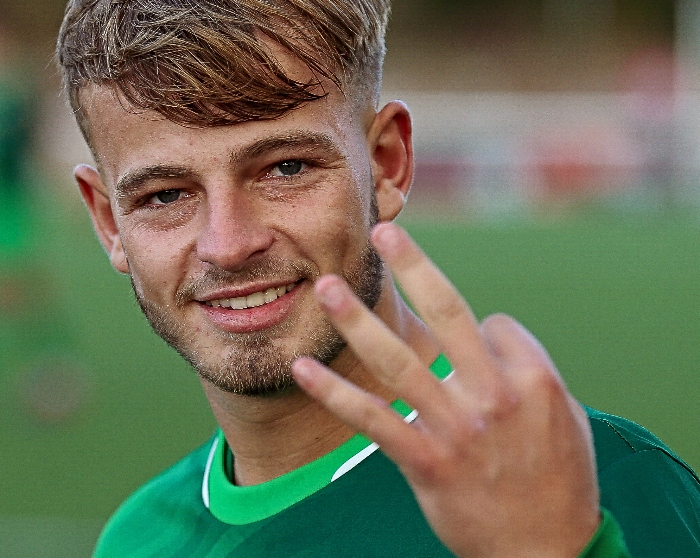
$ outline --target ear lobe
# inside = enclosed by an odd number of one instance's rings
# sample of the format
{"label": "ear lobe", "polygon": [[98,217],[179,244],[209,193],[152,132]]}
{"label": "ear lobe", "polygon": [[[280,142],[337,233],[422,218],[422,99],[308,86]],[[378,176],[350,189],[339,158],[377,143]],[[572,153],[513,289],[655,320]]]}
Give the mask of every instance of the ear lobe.
{"label": "ear lobe", "polygon": [[129,273],[128,265],[112,210],[107,190],[97,170],[87,165],[79,165],[74,171],[74,176],[78,184],[81,195],[88,209],[96,234],[108,255],[113,268],[122,273]]}
{"label": "ear lobe", "polygon": [[412,123],[410,114],[405,104],[399,101],[391,101],[375,117],[368,134],[372,167],[380,221],[391,221],[398,215],[404,205],[412,183],[414,166],[414,158],[412,140]]}

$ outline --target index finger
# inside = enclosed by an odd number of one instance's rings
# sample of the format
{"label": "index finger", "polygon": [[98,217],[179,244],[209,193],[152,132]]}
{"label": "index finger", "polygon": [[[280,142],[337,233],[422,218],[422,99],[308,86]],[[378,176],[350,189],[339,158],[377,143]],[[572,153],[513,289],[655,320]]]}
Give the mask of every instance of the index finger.
{"label": "index finger", "polygon": [[481,335],[478,323],[470,308],[453,285],[409,236],[404,230],[392,223],[381,223],[372,230],[372,243],[391,270],[418,313],[437,339],[446,355],[456,369],[456,374],[468,385],[480,393],[500,377],[499,369]]}

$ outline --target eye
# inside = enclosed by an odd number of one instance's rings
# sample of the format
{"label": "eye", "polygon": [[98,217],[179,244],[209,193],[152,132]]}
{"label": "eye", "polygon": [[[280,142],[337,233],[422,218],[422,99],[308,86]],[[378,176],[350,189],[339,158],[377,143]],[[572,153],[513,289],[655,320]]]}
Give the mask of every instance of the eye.
{"label": "eye", "polygon": [[165,190],[158,192],[151,197],[149,203],[156,205],[166,205],[174,202],[180,199],[183,193],[181,189],[171,189],[169,190]]}
{"label": "eye", "polygon": [[288,161],[284,161],[275,165],[271,170],[269,174],[275,177],[290,177],[300,173],[307,168],[307,164],[298,160],[290,160]]}

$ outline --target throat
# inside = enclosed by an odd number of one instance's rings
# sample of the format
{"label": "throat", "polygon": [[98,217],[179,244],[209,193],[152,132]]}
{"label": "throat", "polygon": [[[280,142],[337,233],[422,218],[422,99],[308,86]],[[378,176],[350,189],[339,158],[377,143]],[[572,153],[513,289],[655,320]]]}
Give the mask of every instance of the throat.
{"label": "throat", "polygon": [[279,397],[260,399],[239,396],[227,397],[223,401],[209,397],[210,403],[230,449],[229,479],[237,486],[246,486],[260,484],[288,473],[332,451],[353,436],[355,432],[320,405],[306,396],[303,392],[294,389]]}
{"label": "throat", "polygon": [[264,451],[257,453],[252,453],[243,448],[239,451],[232,449],[227,443],[227,475],[232,483],[238,486],[248,486],[260,484],[282,476],[326,455],[353,437],[355,433],[345,425],[339,422],[337,429],[320,432],[316,432],[313,438],[290,434],[288,438],[271,444],[268,438]]}

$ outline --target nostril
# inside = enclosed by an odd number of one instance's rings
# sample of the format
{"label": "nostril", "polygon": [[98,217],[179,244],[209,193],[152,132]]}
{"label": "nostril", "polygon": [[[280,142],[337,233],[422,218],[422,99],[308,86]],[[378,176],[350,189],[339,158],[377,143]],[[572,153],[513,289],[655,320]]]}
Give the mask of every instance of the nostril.
{"label": "nostril", "polygon": [[266,254],[274,242],[274,237],[268,231],[261,227],[243,230],[238,226],[210,231],[200,237],[197,243],[197,255],[200,260],[219,268],[229,270],[236,270],[246,266],[253,259],[257,259]]}

